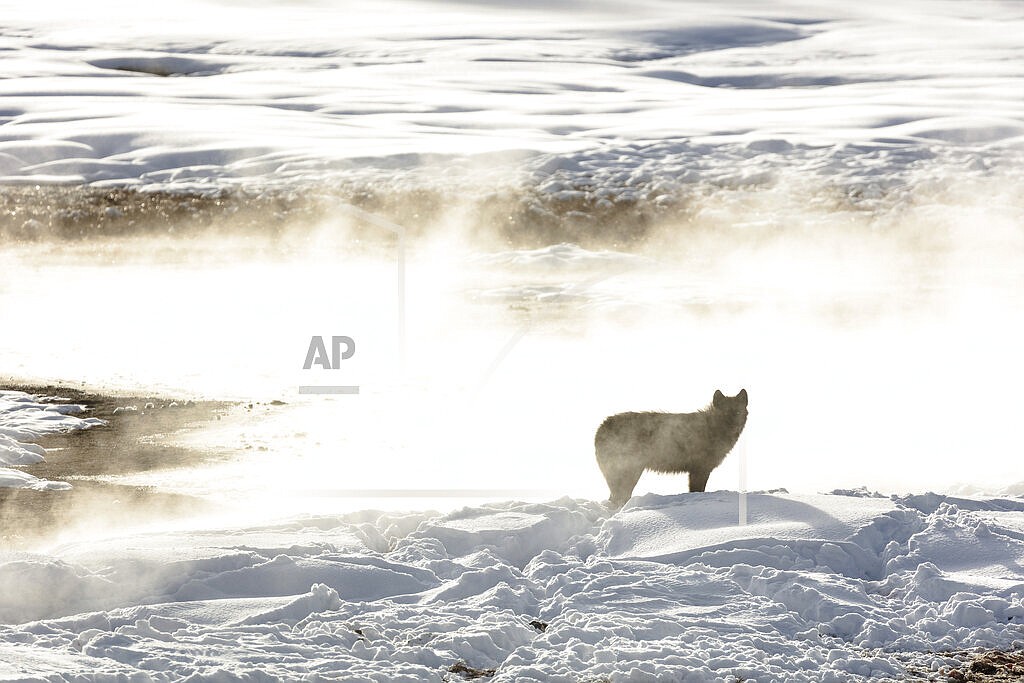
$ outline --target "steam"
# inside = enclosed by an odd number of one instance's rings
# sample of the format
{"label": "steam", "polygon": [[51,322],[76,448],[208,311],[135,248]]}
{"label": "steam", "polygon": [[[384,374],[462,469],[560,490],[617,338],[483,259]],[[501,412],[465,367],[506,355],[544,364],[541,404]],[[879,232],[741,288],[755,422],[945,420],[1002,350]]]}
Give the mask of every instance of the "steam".
{"label": "steam", "polygon": [[[438,208],[437,196],[392,198],[377,205],[386,220],[419,215],[406,238],[407,370],[399,371],[397,335],[396,237],[360,219],[343,197],[319,194],[308,208],[270,228],[250,216],[178,235],[142,225],[135,236],[32,242],[5,252],[0,315],[20,322],[8,331],[0,360],[27,379],[80,380],[99,390],[128,389],[247,401],[283,400],[286,406],[254,412],[243,409],[218,423],[163,436],[164,442],[226,455],[214,464],[115,476],[110,482],[199,497],[267,515],[333,509],[352,490],[504,491],[539,496],[606,497],[593,457],[592,432],[606,415],[625,410],[689,411],[704,406],[715,389],[750,391],[750,417],[745,435],[748,489],[814,490],[861,486],[888,491],[915,491],[966,484],[997,489],[1013,480],[1012,440],[1020,344],[1021,195],[1013,181],[993,177],[982,183],[904,186],[864,198],[825,184],[774,183],[693,191],[673,209],[653,209],[641,240],[623,213],[571,246],[550,247],[582,233],[578,215],[563,214],[560,231],[533,233],[534,243],[510,245],[477,195]],[[294,388],[309,381],[300,367],[311,335],[342,335],[355,339],[359,352],[334,375],[362,388],[356,397],[299,397]],[[711,476],[708,490],[737,488],[738,459],[731,456]],[[637,491],[676,492],[686,487],[680,479],[647,473]]]}

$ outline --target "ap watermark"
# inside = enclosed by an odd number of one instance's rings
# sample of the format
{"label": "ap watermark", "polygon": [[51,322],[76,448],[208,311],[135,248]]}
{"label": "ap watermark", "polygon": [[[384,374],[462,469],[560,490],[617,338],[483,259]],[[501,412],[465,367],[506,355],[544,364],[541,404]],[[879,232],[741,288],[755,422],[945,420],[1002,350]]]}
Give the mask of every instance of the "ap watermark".
{"label": "ap watermark", "polygon": [[[328,345],[323,336],[313,335],[310,341],[303,365],[303,370],[309,371],[315,368],[322,370],[342,370],[342,363],[355,355],[356,347],[354,339],[349,336],[330,336]],[[359,385],[317,385],[310,384],[299,386],[299,394],[358,394],[360,390]]]}

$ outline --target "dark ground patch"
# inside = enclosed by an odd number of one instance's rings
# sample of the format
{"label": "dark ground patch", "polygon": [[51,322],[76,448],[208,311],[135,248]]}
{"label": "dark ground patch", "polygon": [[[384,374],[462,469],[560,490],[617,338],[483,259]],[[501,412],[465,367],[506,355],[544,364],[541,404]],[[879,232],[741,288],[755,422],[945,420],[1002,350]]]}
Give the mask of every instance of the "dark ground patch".
{"label": "dark ground patch", "polygon": [[1024,681],[1024,651],[990,651],[971,655],[971,660],[962,667],[952,670],[947,674],[946,681],[962,681],[976,683],[992,683],[1004,681]]}
{"label": "dark ground patch", "polygon": [[492,668],[486,669],[481,669],[467,665],[465,662],[459,661],[448,668],[449,673],[457,674],[465,680],[473,680],[481,678],[491,677],[496,674],[496,669]]}
{"label": "dark ground patch", "polygon": [[[441,190],[391,188],[385,193],[370,184],[345,184],[334,187],[312,188],[305,192],[268,190],[257,193],[228,189],[199,193],[96,188],[89,186],[0,186],[0,237],[17,242],[72,241],[114,237],[171,236],[178,238],[241,235],[286,240],[295,229],[303,236],[312,227],[339,215],[348,215],[342,205],[403,225],[409,237],[423,236],[448,219],[453,199]],[[685,221],[689,210],[684,202],[668,207],[623,199],[614,203],[602,202],[582,191],[569,197],[521,188],[513,188],[474,198],[464,198],[467,230],[471,235],[518,247],[539,247],[568,240],[589,248],[601,245],[635,245],[642,241],[656,222],[669,216]],[[354,220],[350,237],[354,245],[391,244],[397,238],[364,220]]]}
{"label": "dark ground patch", "polygon": [[969,651],[965,650],[940,653],[959,663],[945,665],[936,670],[928,670],[922,667],[912,665],[907,667],[908,681],[927,681],[931,683],[999,683],[1007,681],[1024,681],[1024,650],[1009,650]]}

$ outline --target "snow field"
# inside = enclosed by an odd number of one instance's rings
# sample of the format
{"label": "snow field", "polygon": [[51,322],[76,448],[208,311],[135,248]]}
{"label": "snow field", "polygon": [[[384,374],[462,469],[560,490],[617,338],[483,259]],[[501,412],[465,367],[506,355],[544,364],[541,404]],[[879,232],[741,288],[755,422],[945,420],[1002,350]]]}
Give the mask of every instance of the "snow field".
{"label": "snow field", "polygon": [[645,0],[634,4],[627,19],[617,5],[575,3],[454,5],[394,0],[359,7],[251,5],[244,8],[209,0],[188,0],[175,6],[126,11],[116,3],[83,6],[0,2],[4,64],[0,77],[0,183],[77,184],[200,191],[236,186],[299,186],[361,177],[368,186],[443,186],[456,192],[474,184],[493,189],[521,181],[567,200],[590,192],[594,201],[670,200],[675,188],[702,182],[731,185],[766,182],[785,168],[802,174],[890,186],[901,176],[928,175],[928,167],[973,174],[1015,166],[1024,136],[1019,69],[1022,14],[1012,1],[970,5],[923,0],[880,13],[830,2],[718,3]]}

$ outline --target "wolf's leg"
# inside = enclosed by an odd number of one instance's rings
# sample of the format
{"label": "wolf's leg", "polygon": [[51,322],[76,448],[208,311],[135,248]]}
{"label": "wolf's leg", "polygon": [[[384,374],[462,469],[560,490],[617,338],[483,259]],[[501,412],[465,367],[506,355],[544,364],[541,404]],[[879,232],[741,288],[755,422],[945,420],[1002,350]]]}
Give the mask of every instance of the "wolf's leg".
{"label": "wolf's leg", "polygon": [[606,477],[608,480],[610,492],[610,501],[616,508],[620,508],[629,500],[638,481],[643,471],[642,467],[635,466],[632,468],[624,468],[618,471],[614,479]]}
{"label": "wolf's leg", "polygon": [[690,492],[704,492],[710,474],[710,470],[694,470],[689,473],[689,488]]}
{"label": "wolf's leg", "polygon": [[634,488],[638,481],[644,469],[642,465],[629,461],[626,457],[618,456],[604,452],[598,452],[598,463],[609,487],[611,504],[617,508],[622,507],[631,496]]}

